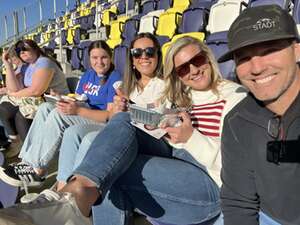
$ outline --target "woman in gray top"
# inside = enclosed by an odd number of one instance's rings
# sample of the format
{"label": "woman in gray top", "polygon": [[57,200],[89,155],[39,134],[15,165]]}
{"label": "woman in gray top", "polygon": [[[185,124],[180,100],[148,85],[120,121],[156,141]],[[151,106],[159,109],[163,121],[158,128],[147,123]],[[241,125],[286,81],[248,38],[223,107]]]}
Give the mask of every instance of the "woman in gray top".
{"label": "woman in gray top", "polygon": [[[24,79],[21,81],[16,79],[15,73],[13,69],[12,63],[8,54],[8,52],[4,52],[2,56],[3,63],[7,72],[6,77],[6,85],[9,97],[15,97],[19,98],[24,97],[37,97],[42,96],[45,92],[49,92],[52,89],[57,92],[64,94],[68,94],[68,89],[65,77],[58,62],[45,54],[37,44],[37,43],[31,40],[24,40],[16,42],[15,46],[15,51],[17,55],[23,62],[29,64],[24,74]],[[19,106],[8,101],[0,103],[0,119],[2,122],[9,137],[12,141],[16,139],[19,133],[21,140],[24,140],[31,124],[31,119],[25,118],[20,112]]]}

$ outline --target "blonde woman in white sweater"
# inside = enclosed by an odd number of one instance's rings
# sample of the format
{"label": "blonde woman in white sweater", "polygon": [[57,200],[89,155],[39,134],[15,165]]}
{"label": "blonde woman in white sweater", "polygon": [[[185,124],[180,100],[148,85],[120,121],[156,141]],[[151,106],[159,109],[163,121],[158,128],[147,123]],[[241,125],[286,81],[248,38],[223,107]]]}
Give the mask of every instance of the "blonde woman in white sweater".
{"label": "blonde woman in white sweater", "polygon": [[[93,224],[98,225],[123,225],[127,224],[134,211],[144,214],[156,224],[197,224],[215,219],[220,213],[219,188],[221,184],[220,177],[221,162],[220,155],[220,140],[224,118],[231,108],[247,95],[244,89],[237,84],[222,79],[213,56],[207,46],[193,38],[185,37],[176,41],[170,48],[166,56],[164,74],[167,84],[167,88],[162,99],[165,104],[170,106],[190,109],[189,112],[182,112],[177,115],[182,122],[173,127],[163,127],[167,133],[164,138],[156,139],[131,125],[129,114],[125,112],[117,113],[109,122],[102,132],[98,134],[82,162],[77,168],[62,191],[64,195],[58,193],[57,201],[76,204],[81,214],[75,211],[69,215],[88,216],[93,210]],[[57,211],[61,204],[53,204],[47,207],[48,215],[52,208]],[[121,112],[125,106],[123,101],[118,101]],[[75,198],[64,198],[67,193]],[[39,203],[36,208],[40,208],[43,203]],[[52,215],[52,221],[57,216]],[[43,207],[42,212],[46,211]]]}

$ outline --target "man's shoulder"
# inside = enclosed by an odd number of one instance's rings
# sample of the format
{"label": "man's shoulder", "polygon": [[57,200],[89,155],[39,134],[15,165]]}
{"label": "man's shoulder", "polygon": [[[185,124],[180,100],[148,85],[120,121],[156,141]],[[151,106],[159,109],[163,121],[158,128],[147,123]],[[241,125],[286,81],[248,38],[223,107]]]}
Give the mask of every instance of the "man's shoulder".
{"label": "man's shoulder", "polygon": [[259,105],[255,99],[252,95],[248,93],[246,97],[239,102],[239,103],[235,105],[232,109],[227,115],[227,119],[231,118],[237,115],[238,114],[242,115],[251,113],[251,112],[256,109]]}

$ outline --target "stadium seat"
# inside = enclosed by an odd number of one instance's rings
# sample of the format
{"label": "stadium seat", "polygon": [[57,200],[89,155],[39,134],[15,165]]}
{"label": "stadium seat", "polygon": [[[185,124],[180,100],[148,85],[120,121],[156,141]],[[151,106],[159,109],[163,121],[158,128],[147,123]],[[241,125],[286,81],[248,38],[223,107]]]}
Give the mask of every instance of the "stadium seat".
{"label": "stadium seat", "polygon": [[110,25],[110,34],[108,39],[106,42],[110,47],[112,49],[117,45],[121,43],[122,41],[121,34],[123,30],[123,28],[125,21],[129,18],[125,16],[121,16],[123,17],[120,17],[116,20],[112,21]]}
{"label": "stadium seat", "polygon": [[171,0],[159,0],[157,3],[157,10],[166,10],[170,8],[171,8],[173,1]]}
{"label": "stadium seat", "polygon": [[[219,32],[210,34],[206,39],[206,43],[212,51],[213,52],[216,59],[217,59],[226,52],[228,51],[227,40],[227,31],[223,31],[225,32]],[[219,63],[219,68],[221,73],[224,78],[231,80],[236,81],[235,71],[235,65],[233,60],[230,60],[230,61]]]}
{"label": "stadium seat", "polygon": [[293,8],[292,15],[297,25],[298,32],[300,32],[300,0],[294,0],[294,6]]}
{"label": "stadium seat", "polygon": [[124,45],[117,45],[114,49],[113,53],[114,57],[114,61],[115,69],[120,72],[121,75],[125,74],[124,73],[125,66],[127,54],[127,51],[128,47]]}
{"label": "stadium seat", "polygon": [[254,7],[262,5],[276,4],[283,8],[284,9],[285,9],[289,10],[290,4],[291,6],[291,1],[289,0],[249,0],[248,7]]}
{"label": "stadium seat", "polygon": [[[17,198],[18,192],[18,188],[16,187],[14,187],[0,180],[0,208],[5,208],[13,205],[15,202]],[[0,152],[0,166],[2,166],[4,162],[4,156],[2,152]]]}
{"label": "stadium seat", "polygon": [[[117,10],[118,14],[125,14],[126,12],[126,0],[119,0],[117,6]],[[134,10],[135,4],[135,0],[128,0],[128,10]]]}
{"label": "stadium seat", "polygon": [[178,27],[181,22],[182,15],[180,13],[174,12],[167,12],[167,11],[161,14],[160,14],[156,30],[155,29],[155,34],[159,36],[166,36],[171,39],[177,31]]}
{"label": "stadium seat", "polygon": [[177,12],[181,13],[186,9],[189,7],[190,1],[191,0],[173,0],[173,6],[165,11],[170,12]]}
{"label": "stadium seat", "polygon": [[207,9],[203,8],[189,8],[185,10],[182,15],[182,20],[178,30],[179,33],[196,32],[204,32],[205,30],[206,24],[207,26],[209,12]]}
{"label": "stadium seat", "polygon": [[147,0],[149,1],[145,1],[144,4],[143,2],[141,6],[142,10],[140,14],[142,15],[146,15],[148,13],[152,11],[155,11],[157,6],[157,1],[155,0]]}
{"label": "stadium seat", "polygon": [[88,48],[91,43],[91,41],[83,41],[78,45],[73,47],[71,53],[71,65],[73,69],[79,70],[86,70],[90,68],[88,52]]}
{"label": "stadium seat", "polygon": [[123,31],[121,35],[122,39],[123,39],[122,44],[128,46],[129,46],[131,42],[137,34],[139,26],[139,20],[137,19],[132,19],[133,18],[126,20],[126,21],[123,27]]}
{"label": "stadium seat", "polygon": [[192,8],[203,7],[209,10],[213,4],[217,2],[217,0],[192,0],[191,4],[190,4],[189,8]]}
{"label": "stadium seat", "polygon": [[206,26],[206,30],[211,33],[213,33],[223,31],[227,31],[232,23],[235,19],[246,6],[246,4],[238,0],[221,0],[211,6],[210,12],[209,14],[208,25]]}
{"label": "stadium seat", "polygon": [[148,32],[153,34],[154,33],[157,26],[159,16],[165,11],[163,10],[157,10],[155,11],[149,12],[148,14],[142,17],[141,16],[140,22],[139,31],[138,33]]}

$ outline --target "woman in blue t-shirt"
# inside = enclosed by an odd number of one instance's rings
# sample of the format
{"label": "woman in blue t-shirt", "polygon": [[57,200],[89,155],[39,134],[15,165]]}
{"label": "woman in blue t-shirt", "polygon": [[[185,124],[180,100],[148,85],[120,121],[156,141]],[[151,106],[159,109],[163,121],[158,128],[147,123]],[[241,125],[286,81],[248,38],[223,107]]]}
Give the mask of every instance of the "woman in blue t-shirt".
{"label": "woman in blue t-shirt", "polygon": [[[68,89],[65,77],[58,62],[54,59],[45,54],[37,44],[37,43],[31,40],[23,40],[17,42],[14,47],[15,53],[22,61],[28,65],[25,71],[21,71],[24,76],[22,82],[17,78],[16,73],[13,69],[13,63],[8,52],[4,52],[2,56],[2,60],[6,70],[6,85],[9,97],[14,97],[18,98],[25,97],[40,97],[46,92],[50,90],[50,88],[63,93],[68,93]],[[0,104],[0,118],[11,141],[16,141],[18,133],[21,140],[24,140],[31,124],[32,120],[25,117],[21,112],[18,104],[13,104],[13,102],[5,101]]]}
{"label": "woman in blue t-shirt", "polygon": [[84,94],[87,98],[87,104],[79,103],[75,101],[65,99],[57,102],[55,107],[52,103],[45,103],[41,105],[34,119],[30,130],[24,142],[19,157],[23,161],[18,164],[12,164],[0,171],[0,179],[14,186],[23,186],[25,181],[28,186],[35,186],[40,185],[43,181],[47,171],[47,165],[59,149],[63,138],[63,134],[66,129],[71,126],[81,124],[83,129],[95,126],[99,129],[104,126],[109,117],[109,112],[112,107],[113,99],[115,94],[114,83],[120,81],[121,77],[119,73],[115,71],[112,62],[112,52],[108,45],[103,41],[93,41],[88,50],[90,60],[91,68],[82,75],[75,93],[80,95]]}

